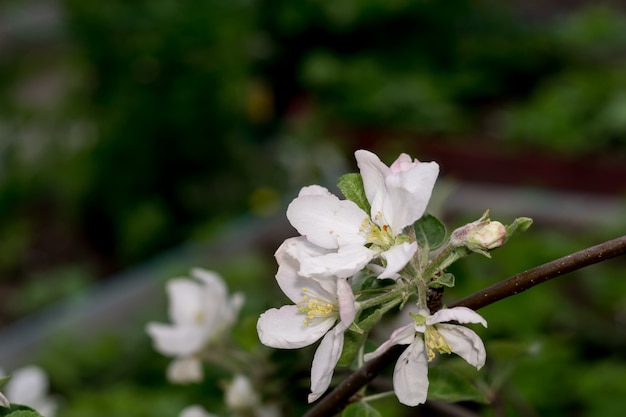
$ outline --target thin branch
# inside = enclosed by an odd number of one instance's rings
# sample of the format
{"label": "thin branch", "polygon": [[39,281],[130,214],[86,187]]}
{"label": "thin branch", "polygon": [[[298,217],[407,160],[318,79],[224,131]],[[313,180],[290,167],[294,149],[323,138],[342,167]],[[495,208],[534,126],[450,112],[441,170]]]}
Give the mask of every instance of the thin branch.
{"label": "thin branch", "polygon": [[[507,297],[517,294],[546,281],[581,268],[615,257],[626,254],[626,235],[574,253],[515,275],[496,284],[448,305],[448,307],[464,306],[476,310]],[[331,392],[324,397],[306,413],[303,417],[327,417],[335,415],[348,405],[352,396],[371,381],[386,367],[395,361],[406,347],[402,345],[395,345],[350,375]]]}

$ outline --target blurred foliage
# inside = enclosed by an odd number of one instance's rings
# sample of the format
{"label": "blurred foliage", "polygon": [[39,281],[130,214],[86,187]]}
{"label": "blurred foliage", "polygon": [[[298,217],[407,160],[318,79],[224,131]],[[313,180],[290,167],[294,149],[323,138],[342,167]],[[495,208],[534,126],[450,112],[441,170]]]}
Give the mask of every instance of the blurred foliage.
{"label": "blurred foliage", "polygon": [[[95,6],[78,0],[64,0],[61,5],[63,12],[62,35],[41,47],[33,43],[9,52],[0,62],[0,178],[0,272],[3,281],[25,279],[34,274],[29,259],[34,246],[46,246],[57,266],[82,260],[95,265],[92,272],[98,277],[136,262],[184,240],[209,234],[222,222],[248,210],[270,215],[293,175],[287,166],[308,163],[322,139],[334,140],[333,125],[359,129],[377,128],[416,134],[485,135],[499,142],[521,143],[574,152],[623,149],[626,130],[624,51],[626,47],[625,16],[599,5],[561,15],[532,20],[515,8],[488,1],[450,0],[445,2],[394,0],[353,0],[293,2],[283,0],[249,1],[113,1]],[[69,243],[56,248],[56,235],[48,236],[51,223],[61,228]],[[22,39],[44,40],[24,34]]]}

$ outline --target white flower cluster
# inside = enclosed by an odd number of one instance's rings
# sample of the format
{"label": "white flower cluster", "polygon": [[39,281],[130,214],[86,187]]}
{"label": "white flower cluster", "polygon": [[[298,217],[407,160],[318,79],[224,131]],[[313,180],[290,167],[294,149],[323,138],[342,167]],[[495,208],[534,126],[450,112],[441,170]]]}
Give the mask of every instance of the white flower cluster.
{"label": "white flower cluster", "polygon": [[[287,239],[278,249],[275,255],[278,265],[276,280],[281,289],[294,304],[268,310],[260,316],[256,327],[261,342],[270,347],[290,349],[308,346],[322,338],[312,363],[309,402],[315,401],[327,390],[344,346],[344,335],[349,328],[362,332],[358,325],[359,315],[367,307],[382,306],[386,308],[403,304],[412,294],[417,294],[420,313],[413,314],[411,323],[397,330],[374,352],[364,356],[367,361],[396,343],[409,345],[396,364],[394,375],[394,390],[400,401],[408,405],[418,405],[426,400],[428,385],[427,368],[435,353],[456,353],[478,369],[485,363],[485,348],[477,334],[465,327],[447,322],[487,324],[477,313],[465,308],[442,309],[431,315],[426,306],[427,277],[422,274],[429,265],[424,264],[422,250],[416,241],[413,226],[424,214],[440,168],[435,162],[420,162],[403,153],[388,167],[372,152],[361,150],[354,153],[360,172],[363,198],[359,198],[359,189],[347,199],[340,199],[323,187],[315,185],[304,187],[288,207],[287,217],[300,236]],[[387,294],[361,301],[353,289],[355,276],[365,270],[373,272],[378,279],[393,279],[395,283]],[[491,239],[489,249],[495,247],[496,239]]]}

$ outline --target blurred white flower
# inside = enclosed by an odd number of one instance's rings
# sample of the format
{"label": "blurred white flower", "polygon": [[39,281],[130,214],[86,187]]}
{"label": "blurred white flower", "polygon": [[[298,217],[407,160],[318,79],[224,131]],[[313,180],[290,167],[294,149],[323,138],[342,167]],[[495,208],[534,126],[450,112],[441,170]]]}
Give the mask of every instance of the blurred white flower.
{"label": "blurred white flower", "polygon": [[146,329],[152,339],[155,350],[167,356],[173,356],[174,360],[170,365],[167,372],[168,379],[174,383],[198,382],[203,378],[201,359],[202,351],[211,345],[219,343],[235,322],[244,299],[243,294],[237,293],[229,297],[228,290],[222,278],[214,272],[196,268],[191,271],[192,278],[178,278],[170,280],[166,287],[169,303],[169,314],[172,324],[149,322]]}
{"label": "blurred white flower", "polygon": [[260,399],[257,393],[253,388],[249,379],[243,375],[236,375],[233,380],[228,386],[225,393],[225,401],[228,407],[234,410],[252,410],[260,404]]}
{"label": "blurred white flower", "polygon": [[196,405],[192,405],[185,408],[180,412],[179,417],[218,417],[213,414],[207,412],[202,406]]}
{"label": "blurred white flower", "polygon": [[[26,366],[15,371],[11,374],[11,378],[4,387],[5,397],[0,394],[0,404],[3,404],[2,397],[6,400],[7,408],[9,401],[15,404],[25,405],[34,409],[44,417],[54,417],[57,409],[57,402],[48,395],[49,382],[48,377],[44,370],[37,366]],[[4,372],[0,369],[0,377],[4,376]]]}

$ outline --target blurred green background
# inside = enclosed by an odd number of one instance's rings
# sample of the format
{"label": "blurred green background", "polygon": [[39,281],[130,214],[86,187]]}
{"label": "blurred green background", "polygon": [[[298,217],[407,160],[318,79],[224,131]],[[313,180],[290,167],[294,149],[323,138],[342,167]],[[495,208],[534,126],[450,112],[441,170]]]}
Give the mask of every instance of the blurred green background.
{"label": "blurred green background", "polygon": [[[622,201],[626,190],[626,15],[616,6],[592,2],[510,3],[470,0],[349,0],[292,2],[284,0],[193,0],[109,1],[98,5],[80,0],[3,2],[0,16],[0,325],[7,325],[54,302],[84,296],[84,291],[114,274],[143,263],[176,246],[219,239],[225,228],[244,218],[260,221],[284,214],[284,206],[300,187],[315,182],[330,185],[343,173],[355,170],[351,152],[361,147],[376,151],[388,163],[400,152],[441,163],[443,179],[581,193],[601,200]],[[494,348],[493,372],[499,404],[478,409],[485,415],[621,416],[626,408],[626,359],[624,262],[614,261],[484,310],[491,328],[481,334],[490,341],[518,349]],[[165,360],[152,352],[138,322],[135,336],[110,335],[69,358],[76,366],[59,367],[68,346],[50,348],[44,362],[51,372],[52,387],[67,399],[62,415],[172,415],[194,395],[206,397],[206,390],[170,388],[162,378]],[[458,296],[540,263],[624,233],[624,225],[552,224],[553,216],[494,254],[494,261],[468,259],[458,266]],[[263,241],[246,270],[233,273],[233,285],[245,288],[246,273],[265,281],[259,302],[249,308],[247,321],[272,304],[273,251],[283,236],[277,232],[276,241]],[[452,228],[483,213],[458,211],[447,218]],[[113,372],[111,366],[132,351],[136,366]],[[166,389],[173,401],[138,403],[132,398],[162,398]],[[179,265],[157,275],[180,274],[188,268]],[[109,386],[105,401],[96,387]]]}

